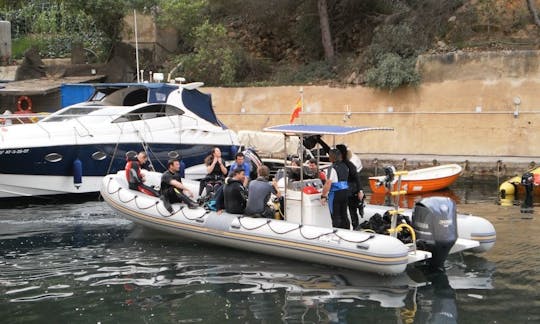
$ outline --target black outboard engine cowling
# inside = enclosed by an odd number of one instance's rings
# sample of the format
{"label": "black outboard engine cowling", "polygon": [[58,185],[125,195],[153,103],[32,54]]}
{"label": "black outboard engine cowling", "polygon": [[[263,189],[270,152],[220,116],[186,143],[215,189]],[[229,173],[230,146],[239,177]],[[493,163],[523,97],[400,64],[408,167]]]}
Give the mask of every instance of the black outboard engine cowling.
{"label": "black outboard engine cowling", "polygon": [[444,197],[431,197],[423,199],[416,203],[413,212],[412,225],[416,233],[417,245],[419,248],[424,249],[432,253],[432,258],[428,261],[431,267],[440,269],[444,269],[444,263],[448,255],[450,250],[457,240],[457,218],[456,205],[450,198]]}

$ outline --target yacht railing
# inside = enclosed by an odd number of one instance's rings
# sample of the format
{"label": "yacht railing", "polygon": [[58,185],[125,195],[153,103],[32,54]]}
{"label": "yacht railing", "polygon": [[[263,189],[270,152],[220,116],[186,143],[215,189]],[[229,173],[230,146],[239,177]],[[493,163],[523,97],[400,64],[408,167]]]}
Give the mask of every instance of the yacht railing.
{"label": "yacht railing", "polygon": [[[126,118],[126,121],[112,123],[115,120],[121,117],[117,115],[103,114],[95,113],[82,115],[78,114],[60,114],[52,117],[58,117],[58,119],[55,118],[49,121],[41,121],[47,117],[51,117],[51,114],[18,114],[0,115],[0,127],[9,127],[22,124],[36,124],[39,128],[45,132],[49,139],[51,138],[52,134],[47,128],[48,123],[54,123],[55,127],[57,126],[56,122],[68,121],[72,120],[85,130],[87,134],[81,134],[77,127],[74,127],[76,135],[80,137],[93,136],[90,130],[83,122],[80,118],[87,117],[107,117],[113,125],[114,123],[123,133],[125,123],[141,121],[145,130],[151,133],[152,132],[152,128],[148,121],[149,120],[157,118],[167,117],[172,127],[176,127],[173,118],[187,118],[195,122],[195,127],[199,127],[199,119],[193,116],[183,114],[171,115],[159,112],[153,113],[144,112],[142,113],[130,113],[121,115]],[[0,136],[4,141],[4,136],[3,132],[0,132]],[[149,113],[154,117],[148,118]]]}

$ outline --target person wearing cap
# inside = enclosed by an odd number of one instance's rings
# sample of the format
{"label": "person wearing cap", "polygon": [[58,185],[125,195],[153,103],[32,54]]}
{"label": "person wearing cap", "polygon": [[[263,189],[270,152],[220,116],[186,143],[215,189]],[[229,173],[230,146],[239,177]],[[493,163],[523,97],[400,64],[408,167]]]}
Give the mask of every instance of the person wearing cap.
{"label": "person wearing cap", "polygon": [[348,183],[347,181],[349,172],[348,168],[342,160],[341,153],[338,149],[331,149],[329,153],[329,158],[332,165],[327,170],[326,178],[327,179],[322,191],[321,202],[323,205],[328,204],[332,220],[332,226],[336,228],[350,229],[350,223],[347,214]]}

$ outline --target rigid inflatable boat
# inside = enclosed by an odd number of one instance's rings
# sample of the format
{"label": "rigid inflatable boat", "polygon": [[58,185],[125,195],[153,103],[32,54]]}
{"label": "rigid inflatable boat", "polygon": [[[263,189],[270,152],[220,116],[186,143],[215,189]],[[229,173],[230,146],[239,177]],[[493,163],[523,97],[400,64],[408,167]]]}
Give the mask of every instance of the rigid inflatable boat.
{"label": "rigid inflatable boat", "polygon": [[[284,161],[283,179],[277,179],[284,197],[283,219],[256,218],[224,212],[219,214],[208,206],[191,209],[180,203],[173,204],[173,213],[167,210],[160,199],[134,190],[130,190],[123,171],[105,176],[101,185],[101,195],[110,206],[126,218],[142,225],[192,239],[255,252],[383,274],[396,274],[404,272],[408,264],[425,261],[435,268],[442,268],[448,254],[468,250],[476,253],[488,251],[494,244],[497,235],[492,224],[483,218],[470,215],[458,215],[455,204],[449,197],[433,197],[425,198],[416,203],[413,211],[383,206],[367,205],[364,209],[363,221],[388,219],[389,223],[361,231],[333,228],[329,208],[321,203],[322,179],[304,179],[303,171],[299,180],[288,179],[288,168],[293,168]],[[304,137],[315,134],[339,136],[360,132],[378,130],[389,130],[388,128],[310,125],[293,125],[270,126],[264,130],[284,133],[286,144],[288,135]],[[159,185],[161,174],[148,171],[146,185]],[[198,192],[199,182],[187,179],[182,182],[193,192]],[[302,147],[299,156],[304,156]]]}
{"label": "rigid inflatable boat", "polygon": [[[186,238],[266,254],[382,274],[396,274],[404,272],[408,264],[433,259],[439,264],[446,258],[447,254],[467,250],[474,252],[483,252],[489,250],[495,242],[495,230],[491,224],[483,218],[468,215],[456,215],[455,206],[449,198],[427,198],[419,202],[414,210],[404,210],[402,215],[413,219],[418,216],[422,220],[414,225],[417,237],[414,243],[404,243],[397,238],[390,235],[377,234],[370,231],[356,231],[332,228],[328,207],[321,204],[319,191],[310,191],[289,189],[286,201],[288,217],[284,220],[255,218],[223,212],[221,214],[203,207],[191,209],[181,203],[173,204],[173,213],[168,212],[160,199],[134,190],[130,190],[123,171],[105,176],[102,181],[101,195],[110,206],[124,217],[144,226],[174,234]],[[383,214],[393,208],[384,206],[366,205],[364,219],[369,220],[374,214]],[[148,184],[158,184],[161,174],[149,171],[146,175]],[[421,240],[427,243],[431,239],[434,248],[423,250],[414,247]],[[197,193],[198,182],[185,180],[184,184]],[[318,183],[305,183],[297,184],[297,188],[319,184]],[[444,211],[448,212],[447,217],[438,218]],[[436,238],[437,232],[445,232],[442,237]],[[452,248],[445,252],[444,244]],[[442,251],[437,246],[440,242],[443,246]]]}

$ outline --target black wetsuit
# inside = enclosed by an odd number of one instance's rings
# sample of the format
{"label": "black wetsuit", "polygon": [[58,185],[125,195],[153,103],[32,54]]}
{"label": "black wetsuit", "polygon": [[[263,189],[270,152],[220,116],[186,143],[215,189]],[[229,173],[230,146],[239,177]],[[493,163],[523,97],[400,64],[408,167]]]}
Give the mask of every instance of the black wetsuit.
{"label": "black wetsuit", "polygon": [[[205,178],[200,182],[199,193],[200,196],[205,188],[207,189],[206,194],[215,193],[219,187],[223,184],[225,177],[222,171],[219,163],[216,163],[213,168],[211,172],[207,174]],[[223,159],[221,159],[222,165],[227,167]],[[208,163],[207,166],[211,166],[211,160],[209,165]]]}
{"label": "black wetsuit", "polygon": [[353,229],[357,228],[359,224],[358,212],[360,201],[358,198],[358,192],[362,189],[359,174],[355,165],[349,160],[344,160],[345,165],[347,166],[349,170],[347,182],[349,187],[348,198],[348,208],[351,219]]}
{"label": "black wetsuit", "polygon": [[332,165],[328,170],[327,181],[331,179],[331,172],[337,172],[337,182],[332,180],[332,182],[328,196],[328,202],[332,219],[332,226],[338,228],[350,229],[350,223],[347,214],[347,209],[348,187],[347,182],[349,171],[345,163],[339,161],[332,164]]}
{"label": "black wetsuit", "polygon": [[142,176],[140,163],[136,157],[128,159],[125,167],[126,177],[130,189],[139,191],[152,196],[159,196],[159,193],[153,188],[144,184],[142,181]]}
{"label": "black wetsuit", "polygon": [[243,214],[246,206],[247,196],[246,190],[241,181],[230,178],[223,188],[223,195],[225,211],[229,213],[236,214]]}
{"label": "black wetsuit", "polygon": [[193,201],[180,190],[171,185],[170,183],[173,179],[181,183],[181,178],[180,173],[173,173],[167,169],[162,175],[161,180],[161,196],[162,200],[165,200],[171,203],[179,202],[183,202],[193,207],[197,204]]}

